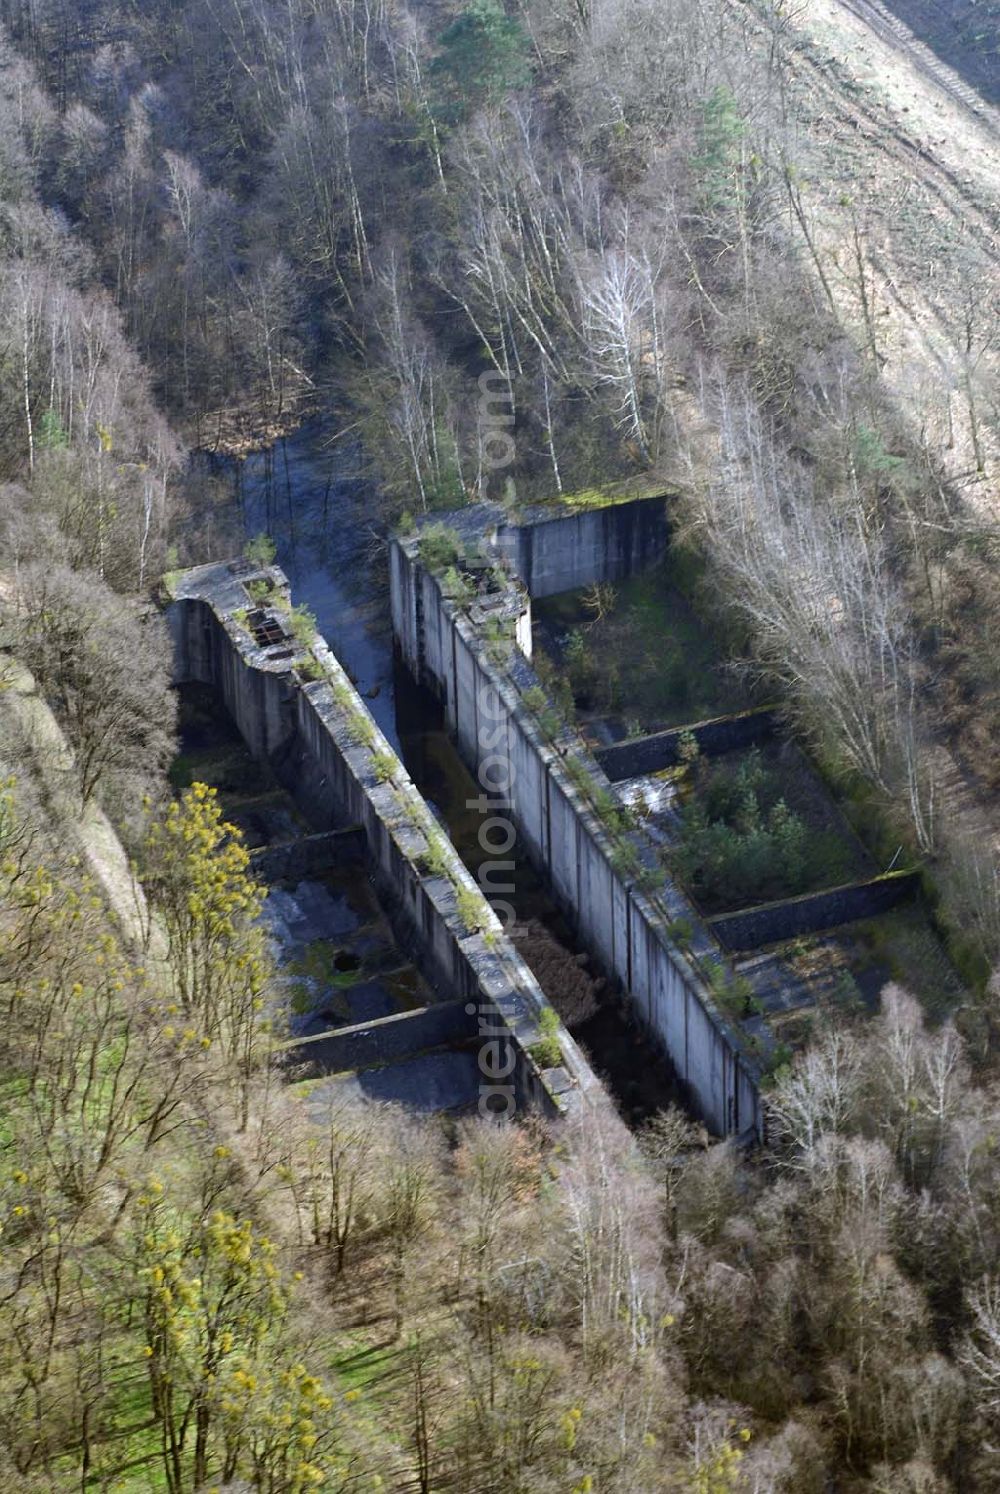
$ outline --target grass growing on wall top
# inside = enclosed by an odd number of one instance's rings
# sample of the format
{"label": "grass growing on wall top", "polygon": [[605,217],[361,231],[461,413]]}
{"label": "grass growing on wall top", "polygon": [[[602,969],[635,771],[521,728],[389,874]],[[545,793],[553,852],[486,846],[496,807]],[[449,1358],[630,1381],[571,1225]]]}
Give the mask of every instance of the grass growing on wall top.
{"label": "grass growing on wall top", "polygon": [[[566,493],[551,493],[537,502],[541,505],[560,505],[568,508],[587,509],[606,507],[621,503],[649,498],[659,497],[665,494],[666,486],[664,480],[646,476],[642,476],[576,490]],[[537,506],[533,503],[525,507]]]}

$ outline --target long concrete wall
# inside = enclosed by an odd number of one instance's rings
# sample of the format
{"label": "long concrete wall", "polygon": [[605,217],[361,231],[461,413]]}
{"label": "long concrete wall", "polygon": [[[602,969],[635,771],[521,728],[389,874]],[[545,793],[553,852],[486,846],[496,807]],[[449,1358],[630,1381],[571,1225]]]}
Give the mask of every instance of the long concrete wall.
{"label": "long concrete wall", "polygon": [[[524,658],[514,653],[514,671],[501,661],[463,612],[444,596],[436,578],[419,564],[417,539],[394,541],[390,558],[393,619],[398,646],[411,672],[439,695],[461,755],[477,773],[491,758],[509,765],[509,807],[526,846],[582,940],[629,997],[635,1014],[665,1049],[706,1123],[720,1135],[762,1130],[758,1066],[744,1038],[715,1006],[705,983],[668,933],[670,922],[682,917],[692,930],[691,955],[719,957],[719,949],[680,890],[670,886],[654,901],[641,891],[631,873],[617,868],[616,846],[567,766],[567,755],[606,791],[608,781],[575,733],[554,744],[545,739],[521,692],[534,679]],[[595,530],[582,540],[578,526],[567,525],[563,532],[571,552],[563,562],[550,561],[545,574],[583,576],[582,582],[607,579],[591,546]],[[621,506],[611,511],[627,524]]]}
{"label": "long concrete wall", "polygon": [[[253,754],[268,761],[320,829],[358,825],[363,832],[369,869],[402,943],[413,950],[425,975],[444,1000],[472,1004],[483,1031],[492,1025],[514,1053],[517,1103],[559,1115],[583,1089],[602,1093],[585,1059],[565,1029],[557,1029],[564,1065],[541,1072],[528,1050],[543,1037],[538,1018],[549,1005],[530,970],[513,947],[447,838],[441,836],[428,808],[324,640],[314,639],[311,652],[324,677],[309,683],[296,677],[288,648],[259,648],[239,620],[249,602],[243,583],[267,575],[287,606],[287,581],[275,568],[253,577],[223,564],[195,568],[173,577],[167,615],[174,642],[176,682],[195,681],[215,687]],[[478,928],[471,930],[459,910],[459,889],[479,904]],[[444,860],[443,874],[421,869],[432,840]]]}
{"label": "long concrete wall", "polygon": [[674,729],[669,729],[596,750],[594,756],[612,783],[618,783],[637,776],[652,774],[681,763],[684,738],[693,737],[702,756],[713,756],[761,744],[773,737],[777,722],[776,714],[772,708],[756,708]]}
{"label": "long concrete wall", "polygon": [[878,916],[919,892],[920,874],[904,870],[890,873],[862,882],[761,905],[735,913],[718,915],[708,920],[709,927],[725,948],[733,952],[749,951],[765,945],[842,926],[846,923]]}

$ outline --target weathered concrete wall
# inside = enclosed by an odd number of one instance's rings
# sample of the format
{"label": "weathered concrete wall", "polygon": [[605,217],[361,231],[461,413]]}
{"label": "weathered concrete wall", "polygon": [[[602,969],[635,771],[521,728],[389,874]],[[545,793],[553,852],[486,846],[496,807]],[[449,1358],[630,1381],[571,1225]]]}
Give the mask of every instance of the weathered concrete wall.
{"label": "weathered concrete wall", "polygon": [[863,882],[758,906],[732,914],[719,915],[707,920],[708,925],[723,946],[733,952],[749,951],[773,943],[837,927],[849,922],[874,917],[891,909],[904,899],[915,894],[920,886],[919,874],[905,871],[891,873]]}
{"label": "weathered concrete wall", "polygon": [[[252,755],[270,761],[288,747],[294,737],[294,681],[287,658],[274,659],[268,651],[254,650],[250,638],[233,622],[229,640],[220,620],[248,607],[248,597],[240,581],[231,575],[224,564],[184,572],[174,585],[180,590],[187,578],[211,591],[211,601],[196,594],[166,608],[174,649],[175,682],[196,681],[216,687]],[[239,645],[240,635],[247,639],[247,662]]]}
{"label": "weathered concrete wall", "polygon": [[476,773],[489,757],[509,764],[509,806],[525,845],[584,944],[630,996],[635,1014],[665,1048],[696,1106],[712,1129],[723,1135],[761,1128],[758,1069],[741,1036],[715,1006],[707,987],[667,932],[672,919],[683,918],[692,928],[691,950],[694,958],[720,953],[689,902],[677,888],[669,885],[654,902],[641,891],[631,873],[616,868],[616,849],[588,798],[567,769],[567,755],[606,792],[609,783],[575,733],[554,744],[545,739],[521,692],[536,681],[526,661],[515,653],[510,667],[497,663],[471,622],[444,596],[436,579],[418,564],[415,541],[394,542],[390,553],[394,627],[402,655],[417,678],[430,685],[443,702],[447,722],[466,761]]}
{"label": "weathered concrete wall", "polygon": [[434,1049],[474,1042],[479,1034],[475,1012],[470,1015],[466,1002],[445,1002],[303,1039],[288,1045],[281,1053],[282,1064],[296,1069],[295,1079],[305,1079],[378,1066]]}
{"label": "weathered concrete wall", "polygon": [[669,494],[662,492],[635,497],[622,497],[588,506],[552,501],[515,516],[496,503],[479,504],[434,517],[454,532],[467,548],[488,562],[504,557],[534,598],[546,597],[600,581],[617,582],[650,567],[665,556],[669,545]]}
{"label": "weathered concrete wall", "polygon": [[667,500],[665,495],[558,513],[549,518],[544,510],[534,512],[526,522],[500,524],[497,535],[498,546],[507,554],[532,598],[543,598],[599,581],[619,581],[653,565],[665,555],[669,544]]}
{"label": "weathered concrete wall", "polygon": [[593,755],[612,783],[618,783],[634,777],[652,774],[679,763],[681,739],[687,734],[693,735],[703,756],[713,756],[761,744],[773,737],[777,719],[773,709],[759,708],[708,720],[681,728],[667,730],[596,750]]}
{"label": "weathered concrete wall", "polygon": [[[519,1104],[561,1114],[582,1089],[602,1093],[582,1054],[561,1024],[558,1031],[564,1067],[540,1072],[528,1050],[543,1037],[538,1016],[549,1006],[530,970],[506,937],[467,869],[437,825],[395,753],[324,641],[315,638],[311,649],[325,676],[311,684],[297,681],[287,649],[259,649],[236,617],[248,604],[245,589],[226,564],[194,568],[173,579],[167,614],[175,645],[176,681],[194,680],[217,688],[252,752],[267,760],[308,813],[325,826],[361,826],[370,871],[402,944],[413,951],[423,973],[445,1000],[469,1003],[482,1023],[495,1024],[512,1046],[516,1062],[512,1078]],[[478,928],[470,928],[457,908],[460,888],[478,906]],[[433,843],[444,860],[444,875],[423,870],[421,862]],[[273,568],[267,573],[287,597],[287,581]]]}

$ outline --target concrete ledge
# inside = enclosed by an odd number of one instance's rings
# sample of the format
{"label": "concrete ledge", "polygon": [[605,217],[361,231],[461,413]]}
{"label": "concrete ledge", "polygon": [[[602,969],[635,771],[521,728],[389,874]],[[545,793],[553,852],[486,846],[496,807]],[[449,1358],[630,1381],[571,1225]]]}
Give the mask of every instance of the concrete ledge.
{"label": "concrete ledge", "polygon": [[745,952],[799,936],[829,930],[844,924],[876,916],[889,910],[919,890],[920,874],[910,871],[898,871],[864,882],[766,904],[731,914],[718,915],[707,920],[708,926],[725,948],[732,952]]}
{"label": "concrete ledge", "polygon": [[666,730],[596,750],[594,756],[612,784],[654,773],[679,764],[681,739],[688,734],[693,736],[702,755],[709,757],[757,745],[771,739],[777,727],[777,714],[772,707],[762,707]]}
{"label": "concrete ledge", "polygon": [[255,849],[250,852],[250,868],[255,877],[265,882],[297,881],[319,875],[335,867],[363,860],[365,849],[364,833],[360,826],[305,836],[293,842]]}
{"label": "concrete ledge", "polygon": [[283,1048],[280,1055],[281,1065],[296,1068],[296,1079],[308,1079],[379,1066],[435,1049],[469,1043],[477,1037],[478,1025],[475,1010],[471,1015],[465,1002],[447,1002],[302,1039]]}

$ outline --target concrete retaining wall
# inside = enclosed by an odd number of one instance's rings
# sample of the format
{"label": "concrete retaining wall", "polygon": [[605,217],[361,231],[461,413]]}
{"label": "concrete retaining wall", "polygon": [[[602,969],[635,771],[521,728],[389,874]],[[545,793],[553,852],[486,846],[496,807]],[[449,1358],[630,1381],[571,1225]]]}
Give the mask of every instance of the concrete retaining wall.
{"label": "concrete retaining wall", "polygon": [[469,620],[443,595],[436,579],[419,564],[415,540],[393,542],[390,559],[393,617],[399,649],[415,677],[431,686],[444,705],[446,718],[460,752],[475,773],[491,757],[509,765],[509,806],[525,845],[581,939],[611,977],[630,994],[634,1014],[663,1045],[697,1109],[716,1132],[727,1135],[761,1127],[757,1065],[740,1036],[718,1009],[689,961],[668,935],[669,922],[682,917],[691,927],[693,956],[718,955],[718,947],[681,891],[670,885],[653,901],[641,891],[628,871],[616,869],[616,849],[586,794],[567,769],[567,753],[598,787],[608,788],[607,780],[574,732],[553,745],[544,738],[518,692],[535,680],[522,655],[512,652],[512,667],[497,663]]}
{"label": "concrete retaining wall", "polygon": [[667,730],[596,750],[594,756],[612,783],[617,783],[636,777],[654,773],[679,764],[681,738],[690,733],[694,737],[703,756],[713,756],[761,744],[773,737],[777,721],[776,714],[771,708],[760,708],[704,721],[681,728]]}
{"label": "concrete retaining wall", "polygon": [[516,516],[497,504],[481,503],[444,515],[444,522],[468,549],[488,564],[503,556],[523,582],[532,598],[546,597],[601,581],[616,582],[649,568],[665,556],[669,545],[669,495],[663,492],[585,506],[559,501],[535,506]]}
{"label": "concrete retaining wall", "polygon": [[477,1022],[475,1014],[470,1015],[465,1002],[444,1002],[435,1005],[303,1039],[286,1047],[281,1054],[282,1064],[300,1069],[295,1078],[310,1078],[379,1066],[437,1048],[455,1046],[472,1042],[477,1038]]}
{"label": "concrete retaining wall", "polygon": [[[543,1036],[537,1020],[548,1004],[532,974],[509,941],[448,839],[442,836],[425,803],[324,640],[315,638],[311,651],[324,670],[324,679],[304,684],[295,679],[287,649],[259,649],[235,616],[247,606],[246,577],[223,564],[194,568],[173,578],[167,615],[175,646],[176,681],[192,680],[215,686],[253,753],[266,760],[314,821],[326,827],[361,826],[370,872],[403,947],[411,950],[423,973],[445,1000],[466,1002],[511,1038],[517,1058],[513,1081],[520,1106],[534,1106],[552,1114],[562,1113],[581,1089],[602,1093],[580,1050],[561,1026],[558,1031],[564,1066],[541,1074],[527,1050]],[[471,930],[457,909],[459,888],[478,906],[478,928]],[[445,874],[433,875],[420,867],[432,841],[444,859]],[[273,568],[266,573],[287,599],[287,581]]]}
{"label": "concrete retaining wall", "polygon": [[667,553],[669,534],[666,494],[660,496],[568,512],[559,509],[549,518],[543,510],[534,512],[528,522],[500,524],[496,539],[533,598],[542,598],[601,581],[620,581],[655,564]]}
{"label": "concrete retaining wall", "polygon": [[889,910],[919,889],[919,874],[905,871],[888,874],[868,881],[771,903],[731,914],[718,915],[707,920],[709,927],[724,947],[732,952],[743,952],[788,939],[837,927],[848,922],[874,917]]}

